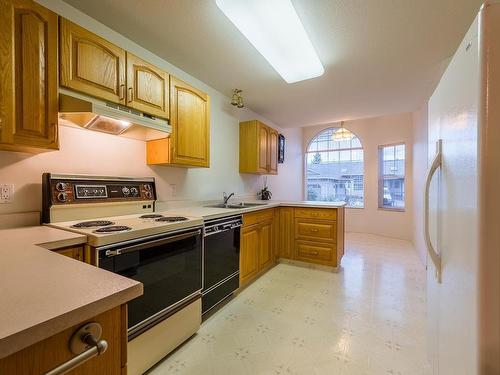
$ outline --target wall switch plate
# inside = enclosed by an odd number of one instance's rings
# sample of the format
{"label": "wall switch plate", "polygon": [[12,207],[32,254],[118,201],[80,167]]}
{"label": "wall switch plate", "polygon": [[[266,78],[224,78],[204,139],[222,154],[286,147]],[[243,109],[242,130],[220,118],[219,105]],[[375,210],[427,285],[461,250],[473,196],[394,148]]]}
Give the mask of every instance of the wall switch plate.
{"label": "wall switch plate", "polygon": [[14,184],[0,184],[0,203],[11,203],[13,198],[14,192]]}

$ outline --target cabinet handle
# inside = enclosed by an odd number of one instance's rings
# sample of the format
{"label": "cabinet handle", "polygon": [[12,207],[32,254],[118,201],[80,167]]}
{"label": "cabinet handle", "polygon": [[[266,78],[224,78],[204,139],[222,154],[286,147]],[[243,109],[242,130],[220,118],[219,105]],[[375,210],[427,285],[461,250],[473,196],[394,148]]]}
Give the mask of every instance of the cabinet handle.
{"label": "cabinet handle", "polygon": [[319,255],[319,252],[317,251],[311,251],[311,255]]}
{"label": "cabinet handle", "polygon": [[102,328],[100,324],[94,322],[92,323],[88,323],[79,328],[72,336],[69,343],[69,347],[72,352],[77,355],[64,363],[49,371],[44,375],[62,375],[79,366],[93,357],[103,354],[108,349],[108,344],[106,340],[101,340]]}
{"label": "cabinet handle", "polygon": [[311,230],[310,228],[311,232],[317,232],[320,230],[317,228],[311,228]]}
{"label": "cabinet handle", "polygon": [[124,84],[120,84],[119,89],[119,100],[124,100],[125,92],[124,94],[125,89],[125,85]]}
{"label": "cabinet handle", "polygon": [[133,100],[133,88],[131,87],[129,87],[128,90],[129,91],[128,102],[132,102]]}

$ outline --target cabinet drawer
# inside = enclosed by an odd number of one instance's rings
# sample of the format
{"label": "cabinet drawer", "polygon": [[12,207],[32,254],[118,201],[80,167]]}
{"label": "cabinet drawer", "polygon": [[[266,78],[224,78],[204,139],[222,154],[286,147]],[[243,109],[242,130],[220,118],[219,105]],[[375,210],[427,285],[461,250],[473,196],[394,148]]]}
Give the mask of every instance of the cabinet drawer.
{"label": "cabinet drawer", "polygon": [[295,233],[297,239],[308,239],[319,240],[336,241],[336,223],[334,222],[317,221],[305,219],[295,219]]}
{"label": "cabinet drawer", "polygon": [[337,209],[309,208],[295,208],[295,218],[309,218],[313,219],[332,220],[336,220],[337,216]]}
{"label": "cabinet drawer", "polygon": [[296,257],[298,260],[309,261],[313,260],[320,261],[324,263],[329,263],[333,261],[335,252],[336,251],[335,244],[319,243],[303,241],[296,241]]}
{"label": "cabinet drawer", "polygon": [[246,214],[243,215],[243,226],[245,227],[268,220],[272,220],[274,213],[274,209],[268,209],[260,211],[259,211]]}

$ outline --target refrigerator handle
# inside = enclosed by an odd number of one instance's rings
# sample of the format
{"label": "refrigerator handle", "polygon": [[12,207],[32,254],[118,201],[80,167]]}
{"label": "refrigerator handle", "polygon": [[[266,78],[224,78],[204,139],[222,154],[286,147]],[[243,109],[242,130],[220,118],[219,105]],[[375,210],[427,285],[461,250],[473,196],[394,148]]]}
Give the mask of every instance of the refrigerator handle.
{"label": "refrigerator handle", "polygon": [[433,177],[438,168],[442,166],[442,141],[440,138],[436,143],[436,154],[434,159],[428,172],[426,180],[424,198],[424,236],[428,252],[432,261],[434,265],[437,279],[440,284],[441,282],[441,256],[436,251],[431,241],[429,230],[429,195],[430,185]]}

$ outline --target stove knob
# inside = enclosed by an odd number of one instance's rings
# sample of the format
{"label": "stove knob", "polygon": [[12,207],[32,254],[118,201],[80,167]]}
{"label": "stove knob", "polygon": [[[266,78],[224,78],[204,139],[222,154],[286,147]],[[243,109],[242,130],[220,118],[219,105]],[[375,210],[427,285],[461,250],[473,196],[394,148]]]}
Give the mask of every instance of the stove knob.
{"label": "stove knob", "polygon": [[122,192],[124,196],[128,196],[130,193],[130,189],[126,187],[123,187],[122,190]]}
{"label": "stove knob", "polygon": [[62,192],[57,195],[57,197],[58,201],[63,203],[67,201],[68,197],[67,193],[63,192]]}
{"label": "stove knob", "polygon": [[146,198],[151,199],[153,195],[151,191],[147,191],[144,193]]}
{"label": "stove knob", "polygon": [[144,184],[144,188],[146,191],[150,191],[151,189],[151,185],[149,184]]}
{"label": "stove knob", "polygon": [[137,196],[138,194],[138,189],[134,187],[133,186],[130,190],[130,191],[133,196]]}
{"label": "stove knob", "polygon": [[65,191],[67,189],[68,185],[67,183],[62,182],[58,182],[55,187],[56,187],[57,192],[58,191]]}

